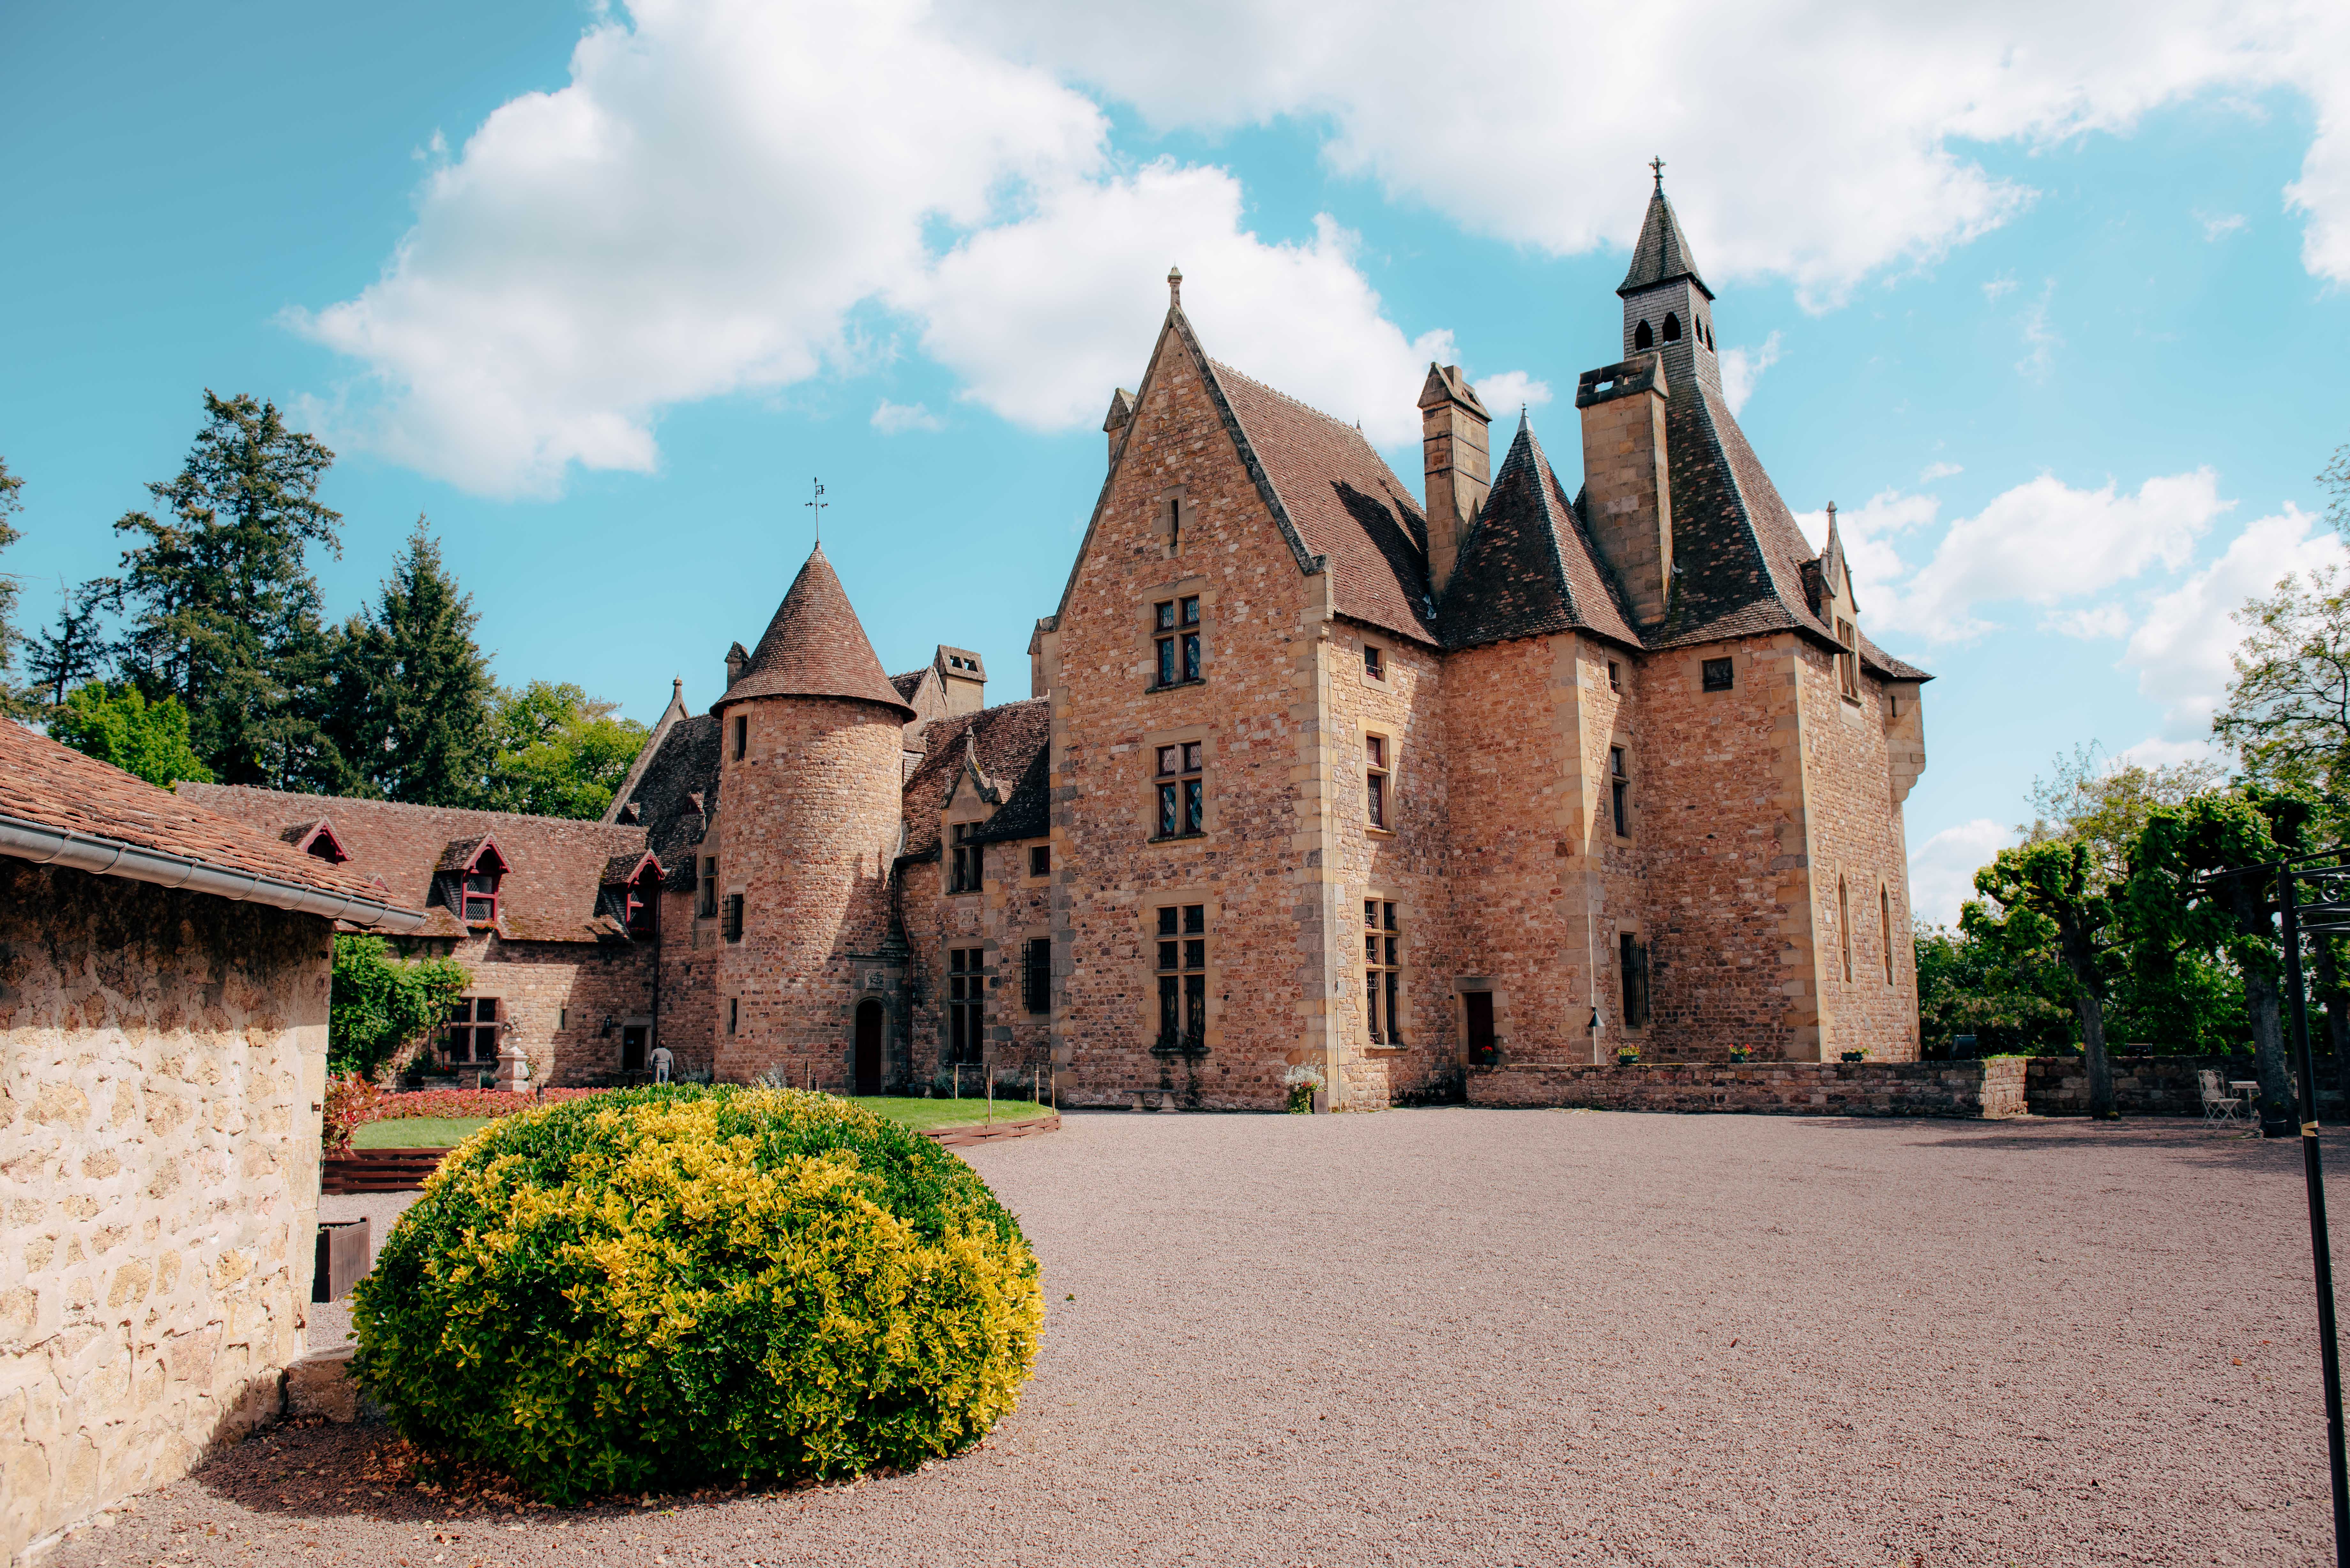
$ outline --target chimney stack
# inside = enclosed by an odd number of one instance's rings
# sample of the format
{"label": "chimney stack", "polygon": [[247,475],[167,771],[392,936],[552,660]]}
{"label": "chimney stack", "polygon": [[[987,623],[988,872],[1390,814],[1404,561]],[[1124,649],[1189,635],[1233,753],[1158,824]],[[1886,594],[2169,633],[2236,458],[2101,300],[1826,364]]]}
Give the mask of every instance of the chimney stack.
{"label": "chimney stack", "polygon": [[726,680],[725,690],[730,690],[741,677],[750,659],[750,656],[738,640],[732,644],[725,657]]}
{"label": "chimney stack", "polygon": [[1454,568],[1464,533],[1486,497],[1490,486],[1489,414],[1458,367],[1431,366],[1418,404],[1422,415],[1429,564],[1431,591],[1440,596]]}
{"label": "chimney stack", "polygon": [[1627,596],[1636,626],[1661,621],[1669,607],[1673,566],[1673,534],[1666,427],[1669,389],[1663,357],[1651,350],[1581,376],[1575,401],[1581,417],[1587,520],[1596,546]]}

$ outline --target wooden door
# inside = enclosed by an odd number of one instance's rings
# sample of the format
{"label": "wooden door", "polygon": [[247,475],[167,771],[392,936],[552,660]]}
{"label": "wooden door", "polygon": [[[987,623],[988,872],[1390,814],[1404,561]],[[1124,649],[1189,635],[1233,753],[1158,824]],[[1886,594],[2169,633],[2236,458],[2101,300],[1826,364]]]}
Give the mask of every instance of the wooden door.
{"label": "wooden door", "polygon": [[621,1069],[625,1072],[641,1072],[646,1070],[647,1047],[646,1044],[648,1030],[645,1026],[624,1026],[621,1033]]}
{"label": "wooden door", "polygon": [[1492,1057],[1495,1044],[1493,995],[1487,992],[1468,992],[1462,995],[1466,1019],[1466,1039],[1470,1058],[1472,1063],[1484,1063]]}
{"label": "wooden door", "polygon": [[883,1008],[879,1001],[868,999],[859,1003],[855,1015],[854,1060],[855,1093],[860,1096],[874,1096],[881,1093],[883,1079]]}

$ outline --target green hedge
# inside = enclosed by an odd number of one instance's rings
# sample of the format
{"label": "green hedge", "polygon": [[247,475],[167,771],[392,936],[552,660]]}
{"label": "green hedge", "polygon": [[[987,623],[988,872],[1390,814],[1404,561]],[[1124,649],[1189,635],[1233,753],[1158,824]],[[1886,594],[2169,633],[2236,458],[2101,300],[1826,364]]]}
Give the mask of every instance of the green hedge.
{"label": "green hedge", "polygon": [[965,1164],[932,1142],[833,1096],[787,1090],[663,1085],[550,1106],[495,1121],[452,1154],[398,1224],[354,1297],[355,1377],[406,1437],[432,1450],[497,1466],[552,1501],[743,1480],[837,1477],[916,1463],[967,1447],[1012,1407],[1034,1362],[1043,1310],[1037,1266],[1015,1220]]}

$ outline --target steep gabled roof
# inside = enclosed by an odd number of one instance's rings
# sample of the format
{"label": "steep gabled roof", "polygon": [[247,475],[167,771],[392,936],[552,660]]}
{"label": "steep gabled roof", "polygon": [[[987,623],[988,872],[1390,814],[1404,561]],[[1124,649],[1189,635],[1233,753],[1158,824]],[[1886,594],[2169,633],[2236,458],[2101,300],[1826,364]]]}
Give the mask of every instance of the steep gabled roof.
{"label": "steep gabled roof", "polygon": [[936,858],[940,851],[940,817],[972,761],[996,787],[1003,800],[981,835],[986,840],[1042,836],[1048,831],[1040,761],[1047,754],[1052,723],[1048,701],[1033,698],[932,722],[924,758],[902,787],[905,840],[899,857],[918,861]]}
{"label": "steep gabled roof", "polygon": [[715,708],[753,698],[774,696],[836,697],[878,703],[910,720],[915,714],[889,680],[830,564],[818,545],[811,552],[740,676],[734,680]]}
{"label": "steep gabled roof", "polygon": [[702,842],[709,820],[719,809],[721,774],[721,720],[715,713],[689,716],[670,728],[637,778],[631,795],[650,848],[669,871],[669,886],[690,888],[693,876],[693,849]]}
{"label": "steep gabled roof", "polygon": [[1662,193],[1660,178],[1645,213],[1642,229],[1626,277],[1616,292],[1624,296],[1685,277],[1710,298],[1714,296],[1699,274],[1691,252],[1668,198]]}
{"label": "steep gabled roof", "polygon": [[1325,557],[1339,614],[1423,642],[1435,640],[1426,561],[1426,524],[1420,508],[1359,431],[1218,362],[1211,362],[1212,374],[1306,552]]}
{"label": "steep gabled roof", "polygon": [[352,857],[338,868],[276,845],[301,864],[367,885],[374,897],[427,910],[420,936],[462,938],[467,929],[438,897],[437,879],[469,864],[492,842],[507,868],[500,883],[498,931],[509,940],[588,942],[621,937],[620,929],[598,909],[604,867],[613,857],[641,854],[647,845],[642,828],[619,825],[335,796],[308,795],[252,787],[184,783],[177,786],[177,798],[276,837],[287,827],[330,810],[338,839]]}
{"label": "steep gabled roof", "polygon": [[1524,419],[1469,532],[1440,605],[1439,621],[1445,649],[1452,649],[1564,630],[1586,630],[1637,649],[1640,642],[1569,499]]}
{"label": "steep gabled roof", "polygon": [[626,776],[609,802],[602,818],[607,824],[620,821],[623,812],[634,798],[639,782],[673,727],[689,717],[682,701],[682,678],[673,678],[671,699],[645,741]]}

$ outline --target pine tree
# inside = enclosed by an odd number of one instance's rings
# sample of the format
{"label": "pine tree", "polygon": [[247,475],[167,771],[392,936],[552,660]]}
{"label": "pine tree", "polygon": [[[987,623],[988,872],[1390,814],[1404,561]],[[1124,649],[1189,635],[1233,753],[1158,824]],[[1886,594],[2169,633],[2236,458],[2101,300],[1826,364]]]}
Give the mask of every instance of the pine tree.
{"label": "pine tree", "polygon": [[[15,654],[17,646],[26,640],[16,628],[14,618],[19,591],[16,577],[0,571],[0,711],[13,704]],[[9,518],[21,510],[22,478],[9,472],[5,458],[0,458],[0,551],[5,551],[21,537],[19,531],[9,524]]]}
{"label": "pine tree", "polygon": [[307,545],[317,542],[338,553],[338,514],[318,500],[318,487],[334,454],[310,435],[288,429],[276,407],[245,395],[225,400],[204,393],[205,421],[179,475],[148,487],[168,516],[129,513],[114,525],[136,542],[125,552],[122,587],[133,616],[118,655],[123,669],[151,700],[176,695],[189,712],[193,749],[216,775],[227,782],[297,787],[334,759],[323,756],[317,719],[299,700],[302,686],[320,675],[328,640],[318,620],[318,591],[304,560]]}
{"label": "pine tree", "polygon": [[120,586],[117,579],[98,577],[69,592],[59,583],[59,617],[56,627],[30,638],[26,669],[32,682],[24,694],[35,711],[49,711],[66,703],[69,691],[99,677],[106,668],[109,651],[99,612],[120,606]]}
{"label": "pine tree", "polygon": [[421,516],[369,615],[342,628],[326,685],[342,718],[331,734],[364,792],[415,805],[475,805],[493,747],[488,708],[494,688],[473,634],[479,617],[444,564],[440,547]]}

